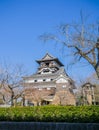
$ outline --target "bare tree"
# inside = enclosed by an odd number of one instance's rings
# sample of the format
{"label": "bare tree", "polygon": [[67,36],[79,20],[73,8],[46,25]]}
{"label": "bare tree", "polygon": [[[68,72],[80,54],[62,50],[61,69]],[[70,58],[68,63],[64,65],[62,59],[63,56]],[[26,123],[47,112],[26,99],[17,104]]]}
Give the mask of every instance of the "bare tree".
{"label": "bare tree", "polygon": [[19,95],[23,93],[22,82],[22,80],[21,79],[24,73],[23,66],[21,65],[16,65],[12,67],[12,66],[10,67],[6,65],[2,67],[1,66],[0,77],[0,91],[2,94],[3,98],[6,103],[9,103],[10,102],[12,107],[13,105],[14,107],[14,98],[15,100],[18,96]]}
{"label": "bare tree", "polygon": [[42,105],[42,102],[45,98],[46,100],[46,96],[47,97],[50,95],[55,93],[55,89],[54,88],[50,90],[48,90],[45,88],[37,88],[29,87],[25,89],[25,99],[31,102],[32,103],[34,103],[34,105]]}
{"label": "bare tree", "polygon": [[89,77],[87,77],[84,83],[89,82],[91,83],[99,86],[99,79],[97,79],[97,77],[96,73],[92,73]]}
{"label": "bare tree", "polygon": [[[97,75],[97,76],[99,80],[99,23],[95,23],[95,24],[90,21],[89,23],[87,22],[88,18],[89,17],[84,17],[81,12],[80,17],[81,15],[81,21],[80,23],[76,23],[70,24],[72,23],[60,25],[59,28],[58,33],[52,34],[44,34],[39,37],[45,41],[50,40],[54,40],[58,43],[60,43],[60,46],[64,48],[65,50],[67,49],[71,50],[69,52],[73,54],[71,55],[75,58],[74,62],[81,61],[83,59],[89,63],[94,69]],[[66,52],[67,54],[67,51]]]}

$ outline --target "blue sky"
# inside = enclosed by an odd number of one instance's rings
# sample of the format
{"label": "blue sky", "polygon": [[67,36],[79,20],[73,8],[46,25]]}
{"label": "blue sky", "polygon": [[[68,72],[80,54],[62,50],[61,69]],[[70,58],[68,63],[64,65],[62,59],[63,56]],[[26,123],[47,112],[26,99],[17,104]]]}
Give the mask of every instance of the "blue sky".
{"label": "blue sky", "polygon": [[[5,61],[10,63],[11,64],[24,64],[29,73],[33,73],[36,71],[37,67],[35,60],[42,58],[45,54],[47,52],[48,52],[54,56],[60,58],[60,59],[65,66],[69,63],[69,58],[67,57],[64,58],[61,54],[60,50],[56,49],[54,45],[52,43],[44,44],[43,43],[43,42],[39,40],[38,36],[44,33],[51,32],[56,29],[56,26],[62,23],[72,22],[74,20],[79,20],[79,14],[81,9],[86,14],[91,14],[93,20],[97,20],[99,17],[98,13],[99,11],[99,1],[97,0],[0,0],[0,63],[5,60]],[[68,74],[75,79],[79,79],[83,78],[83,79],[90,75],[93,71],[92,67],[90,66],[82,67],[78,64],[67,70],[66,68]]]}

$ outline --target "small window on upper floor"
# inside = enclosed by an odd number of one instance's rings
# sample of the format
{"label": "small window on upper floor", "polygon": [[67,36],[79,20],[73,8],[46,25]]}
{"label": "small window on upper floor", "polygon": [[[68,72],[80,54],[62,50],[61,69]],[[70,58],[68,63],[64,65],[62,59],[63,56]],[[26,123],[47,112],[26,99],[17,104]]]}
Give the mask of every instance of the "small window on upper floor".
{"label": "small window on upper floor", "polygon": [[49,67],[49,63],[45,63],[47,67],[48,65]]}
{"label": "small window on upper floor", "polygon": [[34,80],[34,82],[37,82],[37,80]]}
{"label": "small window on upper floor", "polygon": [[43,79],[43,81],[46,81],[46,79]]}
{"label": "small window on upper floor", "polygon": [[44,69],[43,71],[44,73],[49,72],[49,69]]}

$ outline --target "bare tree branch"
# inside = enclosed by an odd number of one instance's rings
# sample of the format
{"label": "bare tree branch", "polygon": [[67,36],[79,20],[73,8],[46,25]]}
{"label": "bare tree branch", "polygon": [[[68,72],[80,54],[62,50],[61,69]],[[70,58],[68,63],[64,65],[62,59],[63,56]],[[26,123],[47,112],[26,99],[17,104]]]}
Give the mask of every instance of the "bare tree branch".
{"label": "bare tree branch", "polygon": [[[59,44],[60,44],[60,47],[63,47],[69,50],[72,50],[73,57],[79,60],[85,59],[94,69],[96,73],[98,78],[99,78],[99,39],[97,43],[97,39],[99,38],[99,23],[91,23],[90,20],[88,24],[87,22],[88,16],[86,17],[82,14],[82,10],[80,13],[81,22],[79,23],[72,23],[74,24],[69,23],[61,25],[60,26],[60,31],[57,31],[61,33],[57,35],[53,34],[49,35],[49,34],[40,36],[44,39],[46,39],[45,41],[49,40],[53,40]],[[68,53],[67,50],[66,53]]]}

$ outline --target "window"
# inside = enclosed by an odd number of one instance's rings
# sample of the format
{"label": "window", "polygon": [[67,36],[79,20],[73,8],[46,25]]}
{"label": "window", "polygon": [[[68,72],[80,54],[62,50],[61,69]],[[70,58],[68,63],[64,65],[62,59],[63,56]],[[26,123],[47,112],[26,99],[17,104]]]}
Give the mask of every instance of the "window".
{"label": "window", "polygon": [[49,69],[44,69],[43,71],[44,73],[49,72]]}
{"label": "window", "polygon": [[37,80],[34,80],[34,82],[37,82]]}
{"label": "window", "polygon": [[46,79],[43,79],[43,81],[46,81]]}
{"label": "window", "polygon": [[46,63],[47,66],[49,66],[49,63]]}

